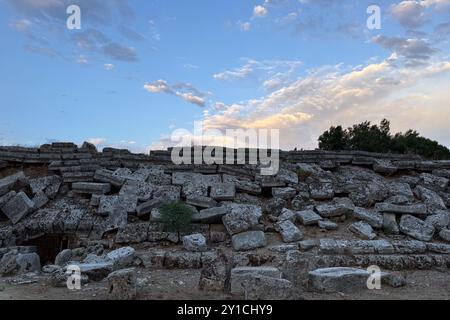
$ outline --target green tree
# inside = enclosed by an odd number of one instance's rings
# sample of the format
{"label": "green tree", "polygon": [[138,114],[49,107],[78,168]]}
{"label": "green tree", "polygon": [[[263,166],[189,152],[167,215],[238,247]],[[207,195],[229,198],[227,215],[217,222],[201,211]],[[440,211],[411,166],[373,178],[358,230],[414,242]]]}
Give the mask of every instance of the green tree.
{"label": "green tree", "polygon": [[337,151],[342,150],[346,150],[348,147],[348,141],[347,132],[343,129],[341,125],[336,127],[332,127],[327,131],[322,134],[319,138],[319,148],[323,150]]}
{"label": "green tree", "polygon": [[409,130],[405,133],[398,133],[393,136],[390,132],[390,122],[384,118],[379,125],[373,125],[368,121],[355,125],[343,131],[342,126],[332,127],[319,137],[319,148],[323,150],[355,150],[384,153],[417,154],[429,159],[450,159],[450,150],[437,142],[423,137],[415,130]]}

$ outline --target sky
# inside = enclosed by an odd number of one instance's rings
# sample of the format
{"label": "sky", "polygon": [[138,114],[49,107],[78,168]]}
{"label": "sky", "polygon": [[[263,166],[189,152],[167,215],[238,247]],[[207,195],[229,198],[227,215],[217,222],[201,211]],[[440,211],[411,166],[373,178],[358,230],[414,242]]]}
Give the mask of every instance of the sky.
{"label": "sky", "polygon": [[[195,139],[194,122],[202,121],[204,128],[223,132],[227,129],[280,129],[280,147],[285,150],[317,148],[317,137],[332,125],[349,126],[366,120],[377,123],[384,118],[390,119],[393,132],[416,129],[423,135],[450,147],[450,0],[377,1],[321,0],[0,0],[0,145],[36,146],[55,141],[92,142],[100,148],[110,146],[140,152],[166,148],[175,144],[172,137],[176,129],[187,129]],[[81,29],[67,29],[69,15],[66,11],[71,4],[79,6],[81,14]],[[368,28],[368,5],[380,7],[381,29]],[[203,144],[220,144],[214,136]]]}

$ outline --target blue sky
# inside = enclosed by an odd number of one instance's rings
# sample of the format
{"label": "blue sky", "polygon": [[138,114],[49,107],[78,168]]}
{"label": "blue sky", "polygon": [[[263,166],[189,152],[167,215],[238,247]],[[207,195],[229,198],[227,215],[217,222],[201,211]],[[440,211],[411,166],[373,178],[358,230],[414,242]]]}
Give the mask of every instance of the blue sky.
{"label": "blue sky", "polygon": [[[187,0],[0,0],[1,71],[0,144],[37,145],[52,141],[91,141],[99,146],[123,147],[140,152],[171,146],[170,135],[177,127],[193,131],[193,121],[203,120],[206,128],[280,129],[281,145],[284,149],[317,147],[317,136],[331,125],[347,125],[366,120],[378,122],[384,117],[390,118],[394,132],[416,128],[423,134],[450,146],[449,111],[450,61],[449,52],[450,24],[450,0],[395,1],[305,0],[261,0],[255,1]],[[81,30],[67,30],[66,25],[66,7],[76,3],[81,9]],[[370,30],[366,27],[367,7],[376,3],[381,9],[382,29]]]}

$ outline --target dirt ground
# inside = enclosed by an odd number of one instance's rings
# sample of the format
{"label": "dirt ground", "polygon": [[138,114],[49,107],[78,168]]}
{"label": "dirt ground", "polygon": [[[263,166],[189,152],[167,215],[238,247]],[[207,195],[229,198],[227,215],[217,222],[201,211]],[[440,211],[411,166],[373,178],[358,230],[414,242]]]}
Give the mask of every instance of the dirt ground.
{"label": "dirt ground", "polygon": [[[385,286],[380,290],[362,291],[352,294],[338,293],[334,294],[320,294],[304,292],[302,296],[306,300],[450,300],[450,271],[414,271],[406,272],[407,282],[406,287],[396,289]],[[221,292],[204,292],[196,289],[200,275],[200,270],[151,270],[138,269],[138,280],[140,289],[138,299],[143,300],[229,300],[234,298]],[[66,288],[56,288],[46,284],[46,276],[40,276],[36,283],[24,284],[13,283],[18,278],[6,278],[0,279],[0,300],[103,300],[107,299],[108,290],[106,281],[86,284],[80,291],[71,291]]]}

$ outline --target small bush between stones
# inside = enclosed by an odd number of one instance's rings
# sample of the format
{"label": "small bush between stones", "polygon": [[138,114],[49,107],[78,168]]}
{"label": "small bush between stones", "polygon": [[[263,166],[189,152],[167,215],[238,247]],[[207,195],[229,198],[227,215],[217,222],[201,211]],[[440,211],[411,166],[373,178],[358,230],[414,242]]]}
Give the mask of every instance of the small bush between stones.
{"label": "small bush between stones", "polygon": [[181,233],[190,231],[191,225],[192,217],[194,213],[192,209],[188,206],[182,203],[176,202],[172,202],[162,206],[160,209],[162,223],[166,231],[171,232],[176,232]]}

